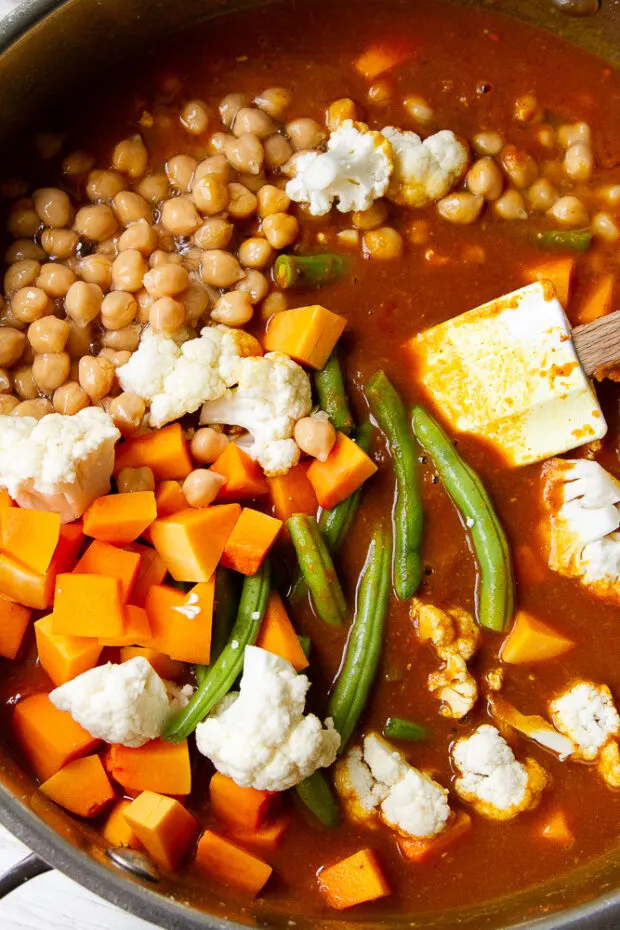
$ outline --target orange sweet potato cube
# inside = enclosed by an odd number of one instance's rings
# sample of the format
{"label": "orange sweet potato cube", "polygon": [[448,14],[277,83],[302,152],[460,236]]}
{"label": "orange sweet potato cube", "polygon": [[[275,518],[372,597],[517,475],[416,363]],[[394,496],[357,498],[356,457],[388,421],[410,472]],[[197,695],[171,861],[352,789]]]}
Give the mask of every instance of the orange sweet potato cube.
{"label": "orange sweet potato cube", "polygon": [[100,743],[73,719],[69,713],[58,710],[51,702],[47,694],[40,693],[29,696],[18,702],[14,709],[12,724],[14,734],[32,769],[41,780],[46,780],[73,759],[92,753]]}
{"label": "orange sweet potato cube", "polygon": [[267,882],[273,870],[269,865],[236,844],[222,837],[210,830],[206,830],[199,841],[196,852],[196,865],[207,876],[252,896],[256,896]]}
{"label": "orange sweet potato cube", "polygon": [[143,607],[149,590],[152,585],[161,584],[167,573],[167,568],[158,552],[150,546],[135,542],[127,546],[128,550],[138,553],[141,558],[140,567],[131,594],[131,603]]}
{"label": "orange sweet potato cube", "polygon": [[210,470],[220,474],[225,480],[217,495],[217,503],[226,503],[257,498],[267,493],[268,488],[265,476],[260,466],[243,450],[235,442],[230,442],[215,462],[211,465]]}
{"label": "orange sweet potato cube", "polygon": [[188,745],[186,740],[179,743],[170,743],[160,739],[150,741],[138,748],[131,748],[116,744],[111,746],[104,757],[104,764],[109,774],[128,791],[154,791],[162,794],[180,796],[189,794],[191,790],[191,771]]}
{"label": "orange sweet potato cube", "polygon": [[77,574],[96,574],[119,578],[123,601],[129,600],[140,568],[141,557],[138,552],[122,549],[109,543],[95,539],[87,548],[73,570]]}
{"label": "orange sweet potato cube", "polygon": [[266,352],[279,351],[289,356],[302,365],[319,370],[323,368],[346,326],[346,318],[333,313],[320,305],[312,305],[278,313],[271,317],[263,342]]}
{"label": "orange sweet potato cube", "polygon": [[371,849],[363,849],[351,856],[331,866],[323,868],[319,874],[319,887],[331,907],[339,910],[378,899],[390,894],[391,892],[375,854]]}
{"label": "orange sweet potato cube", "polygon": [[157,516],[157,509],[153,490],[110,494],[96,499],[84,513],[83,522],[85,535],[121,546],[134,541],[150,526]]}
{"label": "orange sweet potato cube", "polygon": [[36,621],[34,625],[36,641],[40,664],[55,686],[59,686],[96,666],[103,647],[95,638],[57,634],[53,630],[53,615],[50,614]]}
{"label": "orange sweet potato cube", "polygon": [[15,659],[19,651],[31,618],[32,609],[0,596],[0,656],[11,659]]}
{"label": "orange sweet potato cube", "polygon": [[117,446],[114,471],[115,476],[125,467],[138,467],[147,466],[151,468],[156,481],[171,479],[183,480],[194,468],[187,441],[180,423],[173,423],[165,427],[125,441]]}
{"label": "orange sweet potato cube", "polygon": [[314,459],[307,474],[316,494],[319,503],[323,508],[330,509],[349,496],[377,471],[377,467],[370,457],[352,440],[343,433],[338,432],[336,442],[325,462]]}
{"label": "orange sweet potato cube", "polygon": [[282,599],[277,592],[272,591],[269,596],[265,615],[261,625],[256,644],[257,646],[277,655],[290,662],[298,672],[306,668],[309,662],[303,650]]}
{"label": "orange sweet potato cube", "polygon": [[278,796],[272,792],[237,785],[232,779],[216,771],[209,782],[209,792],[211,807],[217,817],[235,828],[252,831],[261,827],[270,812]]}
{"label": "orange sweet potato cube", "polygon": [[169,586],[161,585],[152,586],[147,596],[145,606],[151,629],[151,637],[144,644],[168,655],[174,659],[194,664],[209,664],[210,654],[215,582],[215,574],[208,581],[196,584],[189,592],[185,593]]}
{"label": "orange sweet potato cube", "polygon": [[13,557],[37,573],[42,574],[48,570],[59,540],[61,523],[59,514],[50,512],[11,507],[0,510],[0,519],[3,548]]}
{"label": "orange sweet potato cube", "polygon": [[129,646],[146,643],[151,639],[151,628],[147,612],[143,607],[127,604],[124,609],[125,617],[125,629],[123,633],[118,636],[106,638],[107,637],[97,638],[100,646],[115,647]]}
{"label": "orange sweet potato cube", "polygon": [[208,582],[220,560],[229,537],[240,515],[241,509],[239,503],[201,508],[190,508],[154,522],[151,528],[151,539],[171,575],[176,581],[199,582]]}
{"label": "orange sweet potato cube", "polygon": [[318,502],[313,488],[306,475],[312,461],[306,460],[300,462],[285,474],[267,479],[271,498],[276,516],[285,523],[290,517],[297,513],[302,513],[313,515],[318,511]]}
{"label": "orange sweet potato cube", "polygon": [[173,871],[189,852],[195,841],[199,831],[199,825],[193,816],[176,800],[151,791],[143,791],[123,812],[128,823],[152,859],[166,870]]}
{"label": "orange sweet potato cube", "polygon": [[44,782],[40,787],[41,792],[61,806],[72,813],[85,818],[93,818],[116,797],[114,790],[98,756],[92,755],[73,760]]}
{"label": "orange sweet potato cube", "polygon": [[127,809],[132,802],[127,799],[121,799],[113,807],[102,829],[102,836],[111,847],[127,847],[135,849],[141,849],[142,845],[134,831],[124,816]]}
{"label": "orange sweet potato cube", "polygon": [[57,576],[54,604],[52,629],[54,633],[72,636],[113,637],[125,632],[125,619],[121,583],[118,578],[92,574],[85,575],[64,573]]}
{"label": "orange sweet potato cube", "polygon": [[282,526],[282,521],[250,508],[244,507],[225,546],[221,561],[223,567],[229,568],[248,576],[256,574],[274,543]]}
{"label": "orange sweet potato cube", "polygon": [[149,647],[148,646],[123,646],[120,650],[120,661],[125,662],[131,659],[139,656],[144,658],[149,662],[156,673],[162,678],[173,681],[177,681],[184,677],[186,669],[184,663],[174,660],[167,655]]}

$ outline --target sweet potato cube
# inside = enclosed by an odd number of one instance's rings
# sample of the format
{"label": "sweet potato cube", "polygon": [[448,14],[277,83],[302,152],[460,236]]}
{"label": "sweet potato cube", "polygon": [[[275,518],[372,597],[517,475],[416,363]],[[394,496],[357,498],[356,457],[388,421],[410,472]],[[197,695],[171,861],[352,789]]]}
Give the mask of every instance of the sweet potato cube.
{"label": "sweet potato cube", "polygon": [[124,632],[118,636],[106,638],[97,638],[100,646],[115,647],[129,646],[148,642],[151,638],[151,629],[147,612],[144,608],[133,605],[125,605],[124,609],[126,626]]}
{"label": "sweet potato cube", "polygon": [[155,495],[158,517],[165,517],[184,509],[187,509],[189,505],[179,482],[174,480],[166,480],[159,483],[155,489]]}
{"label": "sweet potato cube", "polygon": [[565,812],[561,809],[557,809],[548,817],[540,832],[540,836],[550,841],[569,848],[575,842],[575,837],[569,825]]}
{"label": "sweet potato cube", "polygon": [[238,786],[232,779],[216,771],[212,777],[209,786],[209,790],[211,807],[216,816],[227,824],[235,828],[250,831],[257,829],[261,826],[272,809],[277,797],[273,792]]}
{"label": "sweet potato cube", "polygon": [[104,764],[109,774],[128,791],[152,791],[168,795],[188,795],[191,790],[191,774],[189,753],[187,741],[174,744],[159,739],[153,740],[138,748],[131,748],[120,745],[112,745],[104,757]]}
{"label": "sweet potato cube", "polygon": [[59,540],[61,523],[60,514],[43,511],[24,509],[17,507],[8,507],[0,510],[0,519],[3,548],[13,557],[37,573],[42,574],[48,570]]}
{"label": "sweet potato cube", "polygon": [[314,515],[318,509],[318,502],[312,485],[308,479],[307,474],[311,462],[307,460],[299,463],[283,475],[267,479],[271,499],[276,517],[285,523],[292,516],[297,513],[302,513]]}
{"label": "sweet potato cube", "polygon": [[151,468],[156,481],[171,479],[183,480],[194,468],[187,441],[180,423],[173,423],[163,428],[126,441],[117,446],[114,472],[116,476],[124,467],[138,467],[147,466]]}
{"label": "sweet potato cube", "polygon": [[118,578],[92,574],[85,575],[64,573],[57,576],[55,592],[52,629],[54,633],[72,636],[113,637],[122,634],[125,629],[125,620],[121,584]]}
{"label": "sweet potato cube", "polygon": [[265,495],[268,490],[267,481],[261,468],[251,457],[234,442],[229,442],[224,451],[213,464],[210,469],[225,478],[225,482],[220,489],[217,496],[217,503],[225,503],[251,499]]}
{"label": "sweet potato cube", "polygon": [[40,791],[59,805],[72,813],[85,818],[91,818],[95,816],[114,799],[115,793],[99,757],[96,754],[70,762],[44,782],[40,787]]}
{"label": "sweet potato cube", "polygon": [[174,660],[168,656],[154,649],[143,646],[122,646],[120,652],[120,661],[125,662],[138,656],[145,658],[151,665],[155,672],[162,678],[174,681],[181,679],[185,673],[185,667],[184,663]]}
{"label": "sweet potato cube", "polygon": [[57,634],[53,631],[53,614],[37,620],[34,625],[37,647],[40,664],[55,686],[59,686],[96,666],[103,647],[97,640],[90,637],[72,636]]}
{"label": "sweet potato cube", "polygon": [[127,799],[121,799],[113,807],[103,827],[102,834],[107,843],[112,847],[127,847],[135,849],[141,849],[142,845],[133,829],[129,824],[125,817],[125,812],[132,802]]}
{"label": "sweet potato cube", "polygon": [[276,313],[270,320],[263,340],[265,351],[279,351],[289,356],[302,365],[318,370],[322,369],[346,326],[346,318],[333,313],[319,304]]}
{"label": "sweet potato cube", "polygon": [[230,825],[233,840],[243,846],[253,848],[265,852],[273,852],[280,846],[290,826],[290,818],[283,815],[276,819],[268,822],[254,830],[249,830]]}
{"label": "sweet potato cube", "polygon": [[121,591],[124,604],[129,600],[140,568],[141,557],[138,552],[129,551],[99,540],[95,539],[88,547],[72,571],[77,574],[95,574],[118,578],[121,584]]}
{"label": "sweet potato cube", "polygon": [[310,665],[303,650],[280,595],[273,590],[269,596],[265,615],[256,642],[257,646],[275,654],[290,662],[298,672]]}
{"label": "sweet potato cube", "polygon": [[210,830],[206,830],[199,841],[196,852],[196,865],[207,876],[249,895],[256,896],[265,885],[273,870],[269,865],[234,843],[222,837]]}
{"label": "sweet potato cube", "polygon": [[575,260],[571,257],[565,257],[545,262],[526,269],[523,276],[524,281],[529,284],[546,279],[552,283],[559,301],[566,310],[569,301],[571,284],[574,270]]}
{"label": "sweet potato cube", "polygon": [[249,576],[256,574],[274,543],[282,526],[282,522],[275,518],[250,508],[244,507],[227,541],[221,560],[221,565]]}
{"label": "sweet potato cube", "polygon": [[598,277],[588,289],[578,308],[577,315],[580,324],[588,324],[601,317],[609,314],[613,309],[613,295],[615,283],[615,274],[609,274]]}
{"label": "sweet potato cube", "polygon": [[339,910],[388,896],[391,892],[375,854],[371,849],[364,849],[329,867],[323,868],[319,874],[319,887],[331,907]]}
{"label": "sweet potato cube", "polygon": [[158,552],[154,548],[135,542],[127,546],[128,550],[138,553],[141,558],[139,570],[131,594],[131,603],[143,607],[150,587],[162,583],[167,573],[167,568]]}
{"label": "sweet potato cube", "polygon": [[151,636],[145,644],[166,654],[174,659],[195,664],[209,664],[210,655],[215,583],[215,574],[206,582],[197,583],[187,594],[175,588],[163,585],[152,586],[147,597],[145,606],[151,629]]}
{"label": "sweet potato cube", "polygon": [[54,592],[55,574],[50,568],[46,574],[40,574],[4,553],[0,553],[0,595],[28,607],[39,610],[44,610],[51,606]]}
{"label": "sweet potato cube", "polygon": [[14,710],[12,724],[14,734],[32,769],[41,780],[46,780],[74,759],[92,753],[100,743],[73,719],[69,713],[58,710],[51,702],[47,694],[38,693],[19,701]]}
{"label": "sweet potato cube", "polygon": [[524,664],[549,660],[570,651],[574,646],[574,642],[523,610],[519,610],[517,614],[512,628],[505,640],[501,649],[500,656],[503,662],[511,664]]}
{"label": "sweet potato cube", "polygon": [[0,656],[11,659],[15,659],[19,651],[31,618],[32,609],[0,596]]}
{"label": "sweet potato cube", "polygon": [[163,796],[152,791],[144,791],[124,810],[124,815],[129,825],[152,859],[166,870],[174,871],[194,844],[199,831],[199,825],[193,816],[176,800]]}
{"label": "sweet potato cube", "polygon": [[106,495],[95,500],[84,514],[84,533],[97,539],[123,546],[135,540],[150,526],[157,516],[157,510],[154,491],[139,491]]}
{"label": "sweet potato cube", "polygon": [[397,840],[402,856],[409,861],[420,863],[439,856],[470,831],[472,826],[471,816],[463,811],[459,811],[447,828],[437,835],[427,839],[420,838],[416,839],[399,836]]}
{"label": "sweet potato cube", "polygon": [[374,43],[364,51],[354,63],[354,67],[359,74],[368,80],[372,80],[387,71],[411,59],[416,53],[416,49],[402,36],[398,35],[382,39]]}
{"label": "sweet potato cube", "polygon": [[151,539],[171,575],[176,581],[208,582],[220,560],[229,537],[240,515],[241,509],[239,503],[201,508],[190,508],[154,522],[151,528]]}
{"label": "sweet potato cube", "polygon": [[377,471],[377,467],[370,457],[352,440],[339,431],[336,441],[326,461],[322,462],[315,459],[310,466],[307,474],[322,508],[330,509],[349,496]]}

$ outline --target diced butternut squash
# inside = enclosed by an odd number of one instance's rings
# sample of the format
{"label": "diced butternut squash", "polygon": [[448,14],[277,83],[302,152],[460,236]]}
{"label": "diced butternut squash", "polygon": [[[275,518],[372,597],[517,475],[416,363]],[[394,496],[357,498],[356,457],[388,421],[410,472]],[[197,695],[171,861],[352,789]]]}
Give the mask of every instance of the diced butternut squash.
{"label": "diced butternut squash", "polygon": [[548,660],[570,651],[574,647],[575,643],[523,610],[519,610],[515,618],[514,624],[501,649],[500,656],[503,662],[513,664],[523,664]]}
{"label": "diced butternut squash", "polygon": [[340,910],[388,896],[391,892],[375,854],[371,849],[363,849],[351,856],[331,866],[323,868],[319,874],[319,888],[331,907]]}
{"label": "diced butternut squash", "polygon": [[64,573],[57,576],[54,600],[53,621],[52,628],[54,633],[72,636],[82,636],[112,638],[124,633],[126,623],[123,603],[121,583],[118,578],[92,574],[85,575]]}
{"label": "diced butternut squash", "polygon": [[267,479],[271,498],[276,516],[284,523],[296,513],[315,514],[318,508],[318,503],[314,489],[307,476],[311,462],[307,460],[299,463],[284,475]]}
{"label": "diced butternut squash", "polygon": [[201,508],[190,508],[154,522],[151,528],[151,539],[171,575],[176,581],[199,582],[209,581],[219,562],[227,542],[240,515],[241,509],[239,503]]}
{"label": "diced butternut squash", "polygon": [[151,637],[145,644],[166,654],[174,659],[195,664],[209,664],[210,658],[211,639],[214,599],[215,574],[208,581],[197,584],[187,593],[165,585],[152,586],[147,596],[145,606],[151,630]]}
{"label": "diced butternut squash", "polygon": [[290,819],[286,816],[282,816],[267,823],[252,831],[230,825],[230,829],[233,841],[244,847],[250,847],[267,853],[275,851],[281,844],[290,826]]}
{"label": "diced butternut squash", "polygon": [[120,745],[114,745],[110,747],[104,758],[105,767],[110,775],[128,791],[152,791],[168,795],[188,795],[191,790],[191,772],[188,745],[186,740],[175,744],[159,740],[153,740],[138,748],[131,748]]}
{"label": "diced butternut squash", "polygon": [[525,270],[523,279],[527,283],[534,283],[538,281],[547,280],[552,283],[559,301],[565,309],[568,305],[575,262],[573,257],[565,257],[538,264]]}
{"label": "diced butternut squash", "polygon": [[19,651],[31,618],[32,609],[0,596],[0,656],[11,659],[15,659]]}
{"label": "diced butternut squash", "polygon": [[271,317],[263,341],[265,350],[269,352],[276,351],[282,352],[301,364],[318,370],[322,369],[346,326],[346,318],[333,313],[320,305],[314,305],[280,312]]}
{"label": "diced butternut squash", "polygon": [[184,509],[187,509],[189,505],[180,485],[178,481],[172,480],[166,480],[159,483],[155,489],[155,495],[158,517],[165,517]]}
{"label": "diced butternut squash", "polygon": [[539,834],[545,839],[560,845],[570,846],[574,843],[575,839],[574,835],[568,823],[566,815],[563,810],[557,809],[548,817]]}
{"label": "diced butternut squash", "polygon": [[221,560],[222,566],[239,572],[245,575],[254,575],[259,569],[279,534],[282,524],[280,520],[250,508],[244,507],[227,541]]}
{"label": "diced butternut squash", "polygon": [[415,55],[415,48],[401,36],[394,36],[374,43],[362,53],[354,63],[355,70],[366,79],[371,80],[391,69],[410,60]]}
{"label": "diced butternut squash", "polygon": [[216,771],[212,777],[209,786],[211,808],[217,817],[233,828],[249,831],[255,830],[262,826],[266,818],[272,809],[277,797],[274,793],[247,787],[238,786],[232,779]]}
{"label": "diced butternut squash", "polygon": [[157,585],[162,583],[167,573],[167,568],[160,555],[154,548],[134,542],[127,547],[130,551],[138,553],[141,558],[140,567],[131,594],[131,603],[143,607],[149,590],[152,585]]}
{"label": "diced butternut squash", "polygon": [[140,566],[141,557],[139,553],[122,549],[108,543],[95,539],[88,547],[74,568],[74,573],[81,574],[95,574],[118,578],[121,584],[123,603],[129,600]]}
{"label": "diced butternut squash", "polygon": [[616,275],[608,274],[597,278],[588,289],[579,304],[577,315],[579,324],[588,324],[601,317],[610,314],[613,308],[613,294]]}
{"label": "diced butternut squash", "polygon": [[122,546],[135,540],[150,526],[157,516],[157,510],[154,491],[138,491],[106,495],[95,500],[84,514],[84,533],[97,539]]}
{"label": "diced butternut squash", "polygon": [[326,461],[322,462],[316,459],[311,463],[307,474],[322,508],[330,509],[349,496],[377,471],[377,467],[370,457],[352,440],[339,431],[336,441]]}
{"label": "diced butternut squash", "polygon": [[303,650],[280,595],[273,590],[269,596],[265,614],[256,643],[257,646],[275,654],[290,662],[298,672],[310,665]]}
{"label": "diced butternut squash", "polygon": [[36,621],[34,625],[37,647],[40,664],[55,686],[59,686],[88,670],[96,666],[103,647],[97,640],[90,637],[72,636],[57,634],[53,631],[53,615],[50,614]]}
{"label": "diced butternut squash", "polygon": [[184,663],[171,659],[170,657],[151,648],[143,646],[123,646],[120,651],[120,661],[125,662],[138,656],[145,658],[160,677],[174,681],[181,679],[185,673],[185,667]]}
{"label": "diced butternut squash", "polygon": [[183,480],[194,468],[187,441],[180,423],[174,423],[163,428],[126,441],[117,446],[114,473],[118,474],[123,468],[149,466],[152,470],[156,481],[171,479]]}
{"label": "diced butternut squash", "polygon": [[85,818],[92,818],[101,812],[115,797],[115,793],[99,757],[96,754],[70,762],[44,782],[40,787],[41,792],[59,805],[72,813]]}
{"label": "diced butternut squash", "polygon": [[229,442],[224,451],[210,468],[225,478],[225,482],[219,490],[217,498],[217,503],[225,503],[257,498],[268,492],[267,481],[261,468],[253,459],[234,442]]}
{"label": "diced butternut squash", "polygon": [[112,847],[127,847],[135,849],[141,849],[142,845],[133,829],[125,818],[125,812],[132,802],[127,799],[121,799],[113,807],[103,827],[102,834],[108,845]]}
{"label": "diced butternut squash", "polygon": [[10,507],[0,509],[2,546],[9,554],[35,572],[42,574],[48,570],[59,540],[61,523],[59,514],[50,512]]}
{"label": "diced butternut squash", "polygon": [[44,610],[51,606],[54,594],[55,574],[51,567],[46,574],[38,574],[23,564],[4,553],[0,553],[0,595],[28,607],[40,610]]}
{"label": "diced butternut squash", "polygon": [[128,646],[147,643],[151,638],[151,628],[147,612],[144,608],[133,605],[125,605],[125,622],[126,624],[124,632],[118,636],[109,638],[99,638],[98,641],[101,646],[114,647]]}
{"label": "diced butternut squash", "polygon": [[95,751],[101,741],[94,738],[67,713],[59,710],[51,703],[47,694],[39,693],[25,698],[17,703],[14,710],[12,724],[15,737],[35,774],[42,780],[46,780],[74,759],[87,755]]}
{"label": "diced butternut squash", "polygon": [[418,839],[399,836],[397,839],[398,845],[404,858],[411,862],[421,863],[437,857],[442,854],[471,830],[472,822],[471,817],[465,811],[459,811],[455,816],[451,824],[438,835],[427,839],[420,838]]}
{"label": "diced butternut squash", "polygon": [[193,816],[176,800],[163,796],[152,791],[144,791],[125,809],[124,815],[129,825],[153,861],[167,870],[174,871],[194,845],[199,831],[199,825]]}
{"label": "diced butternut squash", "polygon": [[206,876],[249,895],[256,896],[262,889],[273,871],[269,865],[234,843],[207,829],[199,840],[196,852],[196,865]]}

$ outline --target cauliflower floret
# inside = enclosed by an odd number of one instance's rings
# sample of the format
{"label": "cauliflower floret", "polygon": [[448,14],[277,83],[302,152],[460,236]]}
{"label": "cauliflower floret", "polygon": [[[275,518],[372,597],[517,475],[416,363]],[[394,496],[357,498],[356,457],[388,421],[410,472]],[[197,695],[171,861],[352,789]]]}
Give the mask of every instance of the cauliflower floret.
{"label": "cauliflower floret", "polygon": [[611,692],[606,685],[597,685],[591,682],[583,681],[575,684],[569,689],[551,702],[550,709],[553,722],[556,728],[572,740],[577,746],[574,757],[589,761],[595,760],[606,745],[620,736],[620,718],[614,704]]}
{"label": "cauliflower floret", "polygon": [[311,215],[321,216],[329,212],[334,202],[340,212],[363,211],[387,191],[393,164],[390,145],[381,133],[369,130],[365,124],[346,119],[329,137],[326,153],[311,151],[301,154],[295,160],[296,175],[286,184],[286,193],[295,202],[308,203]]}
{"label": "cauliflower floret", "polygon": [[125,364],[116,370],[122,390],[135,392],[150,404],[149,424],[157,428],[188,413],[195,411],[203,402],[217,398],[238,381],[242,358],[252,355],[260,355],[262,350],[256,339],[243,331],[220,325],[203,328],[198,338],[190,339],[179,345],[175,339],[147,330],[142,335],[138,349]]}
{"label": "cauliflower floret", "polygon": [[285,474],[299,461],[300,450],[292,436],[296,421],[309,414],[312,404],[310,379],[300,366],[282,353],[274,352],[264,356],[243,359],[239,364],[237,386],[215,400],[205,403],[201,410],[200,423],[238,426],[248,431],[252,436],[236,440],[260,464],[267,475],[274,476]]}
{"label": "cauliflower floret", "polygon": [[365,736],[362,748],[355,747],[337,764],[335,772],[335,785],[352,820],[374,826],[380,820],[402,836],[420,838],[435,836],[445,828],[451,815],[447,790],[424,773],[409,765],[401,754],[375,733]]}
{"label": "cauliflower floret", "polygon": [[549,541],[549,565],[553,570],[565,575],[580,578],[582,583],[600,597],[620,602],[620,483],[596,462],[584,459],[574,460],[551,459],[543,468],[545,503],[550,516],[544,528]]}
{"label": "cauliflower floret", "polygon": [[439,670],[428,677],[428,688],[443,702],[440,711],[442,715],[455,718],[462,718],[473,708],[478,696],[478,689],[476,681],[467,668],[466,662],[473,657],[480,643],[480,631],[473,619],[467,612],[459,608],[452,608],[445,611],[414,598],[411,609],[411,614],[421,643],[430,642],[438,656],[446,664]]}
{"label": "cauliflower floret", "polygon": [[163,681],[145,658],[139,656],[120,664],[108,663],[85,672],[51,692],[49,698],[58,709],[67,712],[93,736],[109,743],[135,748],[161,735],[171,715],[188,703],[191,687],[181,688]]}
{"label": "cauliflower floret", "polygon": [[400,205],[411,207],[422,207],[445,196],[463,176],[468,165],[469,155],[467,146],[449,130],[442,130],[422,141],[418,135],[410,131],[402,131],[394,127],[385,127],[382,132],[392,145],[394,169],[387,197]]}
{"label": "cauliflower floret", "polygon": [[616,741],[611,741],[605,745],[601,751],[597,766],[599,772],[609,787],[616,789],[620,788],[620,748]]}
{"label": "cauliflower floret", "polygon": [[573,755],[576,748],[572,740],[557,731],[549,722],[539,715],[524,715],[502,697],[495,695],[489,699],[489,708],[495,719],[502,725],[513,728],[523,735],[556,754],[561,761]]}
{"label": "cauliflower floret", "polygon": [[239,694],[234,699],[221,703],[196,729],[196,743],[199,751],[212,761],[217,770],[230,777],[240,786],[272,791],[284,791],[294,786],[318,769],[333,764],[340,744],[340,737],[329,719],[324,726],[314,714],[303,715],[309,683],[307,676],[297,674],[289,662],[261,648],[247,645],[244,655],[244,665]]}
{"label": "cauliflower floret", "polygon": [[459,775],[455,781],[455,789],[459,797],[473,806],[478,813],[490,819],[503,820],[511,819],[521,812],[535,807],[538,803],[542,792],[549,782],[549,775],[534,759],[526,759],[525,763],[518,762],[511,749],[495,727],[483,723],[468,737],[459,739],[452,748],[452,758]]}
{"label": "cauliflower floret", "polygon": [[70,522],[80,517],[92,501],[108,492],[114,463],[114,445],[121,436],[110,417],[101,408],[89,407],[71,416],[50,413],[39,420],[29,417],[0,416],[0,487],[5,487],[20,507],[58,512],[63,522]]}

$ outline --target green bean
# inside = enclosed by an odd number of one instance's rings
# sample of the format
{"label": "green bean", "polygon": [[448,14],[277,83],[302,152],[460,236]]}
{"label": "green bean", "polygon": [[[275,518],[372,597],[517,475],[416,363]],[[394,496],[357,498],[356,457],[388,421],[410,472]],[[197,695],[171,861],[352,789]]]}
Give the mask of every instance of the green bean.
{"label": "green bean", "polygon": [[331,556],[314,517],[306,514],[296,514],[287,520],[287,524],[305,583],[310,591],[315,611],[322,620],[330,625],[339,626],[343,623],[346,611],[346,603]]}
{"label": "green bean", "polygon": [[298,635],[298,639],[301,647],[307,660],[309,659],[312,645],[312,642],[309,636],[303,635]]}
{"label": "green bean", "polygon": [[339,279],[344,273],[346,265],[343,258],[332,253],[303,256],[284,254],[279,255],[274,265],[274,278],[276,283],[280,288],[285,289],[300,287],[315,287],[331,283]]}
{"label": "green bean", "polygon": [[242,670],[245,648],[255,642],[265,613],[270,587],[270,575],[269,560],[265,561],[257,573],[244,579],[236,619],[228,640],[217,660],[211,665],[188,705],[171,720],[164,733],[164,739],[173,742],[180,742],[189,736],[214,707],[229,691]]}
{"label": "green bean", "polygon": [[451,440],[439,425],[424,408],[416,406],[413,411],[413,427],[418,440],[431,457],[436,468],[440,479],[471,533],[473,544],[479,567],[479,589],[477,593],[477,619],[481,626],[496,632],[504,631],[514,615],[514,583],[509,545],[490,498],[480,479],[456,451]]}
{"label": "green bean", "polygon": [[391,569],[391,538],[380,524],[373,534],[364,568],[359,583],[355,616],[348,640],[342,665],[329,701],[328,712],[341,736],[340,754],[344,750],[366,705],[377,670],[381,654],[384,626],[388,607]]}
{"label": "green bean", "polygon": [[[350,528],[358,508],[362,493],[362,486],[348,497],[332,508],[322,511],[318,523],[329,550],[333,554],[337,554]],[[364,452],[368,453],[370,448],[371,428],[370,424],[367,420],[357,430],[355,441]]]}
{"label": "green bean", "polygon": [[428,730],[424,727],[408,720],[398,717],[391,717],[387,719],[382,731],[385,737],[389,739],[396,739],[406,741],[423,741],[429,738]]}
{"label": "green bean", "polygon": [[197,683],[201,684],[209,669],[218,658],[226,643],[235,620],[239,599],[239,587],[237,583],[238,575],[227,569],[218,566],[216,572],[210,661],[209,665],[196,665],[194,670]]}
{"label": "green bean", "polygon": [[388,441],[396,478],[396,490],[393,508],[393,520],[395,531],[395,547],[393,570],[393,583],[398,598],[403,601],[413,597],[422,579],[423,565],[420,551],[423,523],[423,511],[418,476],[418,455],[416,444],[402,399],[389,380],[384,371],[380,370],[365,384],[365,392],[372,412]]}
{"label": "green bean", "polygon": [[547,230],[536,234],[536,242],[544,248],[567,249],[575,251],[585,251],[589,248],[592,238],[592,233],[588,230]]}
{"label": "green bean", "polygon": [[340,820],[339,809],[330,785],[324,774],[319,769],[296,786],[296,793],[305,806],[315,815],[320,822],[329,827],[337,827]]}
{"label": "green bean", "polygon": [[314,373],[314,381],[320,408],[327,413],[334,427],[347,435],[351,435],[354,428],[354,422],[344,384],[342,371],[337,350],[335,348],[322,369]]}

